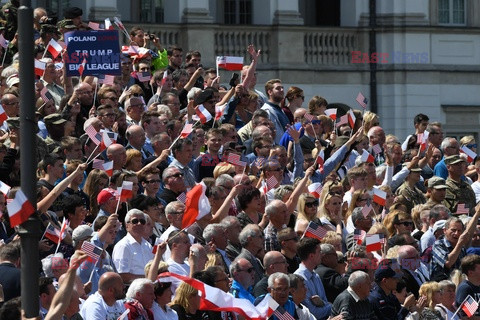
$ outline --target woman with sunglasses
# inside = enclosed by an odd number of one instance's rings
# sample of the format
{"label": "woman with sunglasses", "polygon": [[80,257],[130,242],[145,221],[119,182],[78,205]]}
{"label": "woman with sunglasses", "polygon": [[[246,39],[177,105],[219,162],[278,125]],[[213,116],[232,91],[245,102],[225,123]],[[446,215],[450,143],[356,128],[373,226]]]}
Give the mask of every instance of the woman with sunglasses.
{"label": "woman with sunglasses", "polygon": [[330,191],[329,193],[326,193],[321,202],[318,212],[319,217],[322,224],[342,237],[343,243],[345,243],[347,235],[347,232],[344,224],[342,210],[342,203],[343,201],[341,195],[335,192]]}
{"label": "woman with sunglasses", "polygon": [[288,106],[284,106],[282,109],[290,120],[290,123],[294,123],[294,119],[293,115],[297,109],[301,108],[303,103],[305,99],[304,93],[302,89],[298,87],[293,86],[288,89],[288,90],[285,96],[285,97],[288,102]]}
{"label": "woman with sunglasses", "polygon": [[410,214],[403,211],[397,210],[392,211],[384,218],[383,223],[388,231],[389,238],[395,235],[405,233],[409,233],[409,234],[413,231],[414,227],[413,220]]}
{"label": "woman with sunglasses", "polygon": [[319,205],[319,200],[314,197],[309,193],[304,193],[300,195],[297,205],[297,210],[298,214],[295,226],[296,231],[300,225],[308,225],[308,223],[312,221],[318,223],[320,222],[319,217],[318,219],[317,213]]}

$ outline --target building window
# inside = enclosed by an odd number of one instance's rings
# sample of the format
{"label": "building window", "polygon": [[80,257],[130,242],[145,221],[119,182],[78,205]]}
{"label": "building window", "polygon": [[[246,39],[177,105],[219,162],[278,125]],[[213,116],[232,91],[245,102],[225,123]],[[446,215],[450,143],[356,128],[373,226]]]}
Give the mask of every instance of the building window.
{"label": "building window", "polygon": [[438,0],[438,12],[439,24],[460,25],[466,25],[466,19],[465,0]]}
{"label": "building window", "polygon": [[252,0],[225,0],[224,7],[224,24],[251,24],[252,18]]}
{"label": "building window", "polygon": [[140,22],[160,23],[164,23],[164,9],[163,0],[141,0],[140,15]]}

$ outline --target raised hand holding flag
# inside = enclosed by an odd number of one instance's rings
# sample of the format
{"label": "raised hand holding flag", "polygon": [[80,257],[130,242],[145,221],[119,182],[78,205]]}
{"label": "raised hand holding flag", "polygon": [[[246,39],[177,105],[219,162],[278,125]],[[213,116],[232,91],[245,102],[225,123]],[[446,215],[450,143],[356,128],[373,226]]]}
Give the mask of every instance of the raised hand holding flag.
{"label": "raised hand holding flag", "polygon": [[366,109],[367,108],[368,100],[361,92],[359,92],[356,99],[357,103],[364,109]]}

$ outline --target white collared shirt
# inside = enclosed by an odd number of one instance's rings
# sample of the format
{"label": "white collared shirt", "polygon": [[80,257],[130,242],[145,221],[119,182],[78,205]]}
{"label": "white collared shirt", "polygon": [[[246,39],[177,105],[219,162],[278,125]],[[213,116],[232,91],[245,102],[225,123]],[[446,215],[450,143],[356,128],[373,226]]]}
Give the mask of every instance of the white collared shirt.
{"label": "white collared shirt", "polygon": [[144,275],[144,268],[147,263],[154,258],[154,254],[152,252],[152,247],[144,238],[139,244],[128,232],[127,235],[116,244],[114,248],[112,258],[118,273],[130,273],[136,275]]}

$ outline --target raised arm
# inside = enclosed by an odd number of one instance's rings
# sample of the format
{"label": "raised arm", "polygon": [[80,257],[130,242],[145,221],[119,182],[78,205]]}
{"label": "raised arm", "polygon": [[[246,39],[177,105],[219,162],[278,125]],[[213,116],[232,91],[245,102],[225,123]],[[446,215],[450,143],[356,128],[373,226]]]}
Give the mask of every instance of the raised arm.
{"label": "raised arm", "polygon": [[247,50],[249,53],[252,59],[252,61],[247,71],[246,76],[243,82],[243,86],[247,88],[250,88],[250,84],[251,84],[255,74],[257,62],[261,52],[260,50],[256,51],[254,46],[252,44],[248,46]]}

